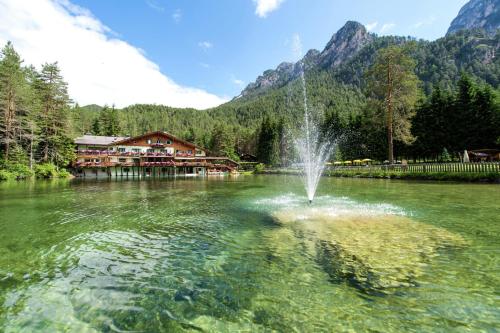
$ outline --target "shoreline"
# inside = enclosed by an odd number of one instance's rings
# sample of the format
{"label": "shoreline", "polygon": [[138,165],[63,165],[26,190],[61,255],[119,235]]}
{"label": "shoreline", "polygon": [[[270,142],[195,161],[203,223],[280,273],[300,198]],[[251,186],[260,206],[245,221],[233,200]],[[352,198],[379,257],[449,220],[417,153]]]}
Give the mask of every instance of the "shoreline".
{"label": "shoreline", "polygon": [[[328,170],[323,173],[322,177],[351,178],[384,179],[397,180],[411,180],[434,181],[444,181],[470,183],[487,183],[500,184],[500,173],[496,172],[467,172],[429,172],[423,173],[391,171],[375,171],[353,170],[340,170],[336,171]],[[300,175],[300,170],[292,169],[267,169],[255,174],[280,175]]]}

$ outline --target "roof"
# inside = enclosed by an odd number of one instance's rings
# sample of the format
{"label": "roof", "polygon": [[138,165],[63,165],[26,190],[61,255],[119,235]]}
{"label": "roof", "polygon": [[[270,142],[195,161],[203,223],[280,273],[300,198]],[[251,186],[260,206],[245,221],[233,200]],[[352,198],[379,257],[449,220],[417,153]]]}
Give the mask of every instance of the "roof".
{"label": "roof", "polygon": [[123,137],[105,136],[83,135],[84,136],[78,137],[74,140],[75,144],[80,145],[101,145],[103,146],[127,139],[129,137]]}
{"label": "roof", "polygon": [[182,143],[188,146],[189,146],[202,150],[206,150],[205,148],[195,145],[195,144],[179,138],[167,132],[161,131],[153,131],[155,132],[150,132],[140,135],[133,137],[126,137],[121,139],[123,140],[118,140],[116,143],[122,144],[127,142],[136,140],[145,137],[153,135],[162,135],[174,140]]}
{"label": "roof", "polygon": [[215,157],[205,156],[207,157],[202,157],[203,159],[208,160],[226,160],[231,162],[237,165],[241,164],[227,157]]}

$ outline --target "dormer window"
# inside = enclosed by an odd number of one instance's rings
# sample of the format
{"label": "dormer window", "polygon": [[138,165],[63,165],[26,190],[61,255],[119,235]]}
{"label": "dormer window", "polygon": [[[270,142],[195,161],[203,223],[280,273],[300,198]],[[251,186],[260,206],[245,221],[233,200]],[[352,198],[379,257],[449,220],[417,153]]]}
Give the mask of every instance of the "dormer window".
{"label": "dormer window", "polygon": [[150,140],[149,138],[147,141],[147,144],[151,144],[152,142],[151,138]]}
{"label": "dormer window", "polygon": [[159,137],[156,142],[157,144],[161,144],[161,141]]}
{"label": "dormer window", "polygon": [[166,142],[167,145],[171,145],[172,143],[173,142],[169,139],[167,139]]}

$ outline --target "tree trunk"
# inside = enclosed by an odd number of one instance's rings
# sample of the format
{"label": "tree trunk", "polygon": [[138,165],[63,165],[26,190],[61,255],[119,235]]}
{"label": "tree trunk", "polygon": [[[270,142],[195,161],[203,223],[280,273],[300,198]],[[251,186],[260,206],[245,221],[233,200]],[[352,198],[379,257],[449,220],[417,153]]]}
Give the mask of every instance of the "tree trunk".
{"label": "tree trunk", "polygon": [[34,135],[33,124],[30,124],[31,129],[30,142],[30,156],[29,165],[31,171],[33,168],[33,145]]}
{"label": "tree trunk", "polygon": [[10,160],[9,159],[10,147],[11,139],[13,136],[12,129],[13,125],[14,105],[14,99],[12,91],[9,91],[7,99],[7,109],[5,115],[5,151],[4,156],[6,161]]}
{"label": "tree trunk", "polygon": [[392,97],[393,91],[392,80],[391,63],[389,59],[387,70],[387,128],[388,150],[388,159],[391,166],[394,162],[393,136],[393,107],[392,103],[393,95]]}

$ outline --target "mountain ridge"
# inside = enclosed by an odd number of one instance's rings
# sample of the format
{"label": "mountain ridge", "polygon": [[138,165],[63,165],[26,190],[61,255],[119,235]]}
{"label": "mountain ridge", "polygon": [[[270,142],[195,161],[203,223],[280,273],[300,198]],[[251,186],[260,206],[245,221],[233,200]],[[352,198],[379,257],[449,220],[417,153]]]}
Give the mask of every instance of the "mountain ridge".
{"label": "mountain ridge", "polygon": [[471,0],[461,8],[456,18],[451,23],[447,33],[449,35],[465,29],[484,29],[488,34],[495,35],[500,27],[500,0]]}

